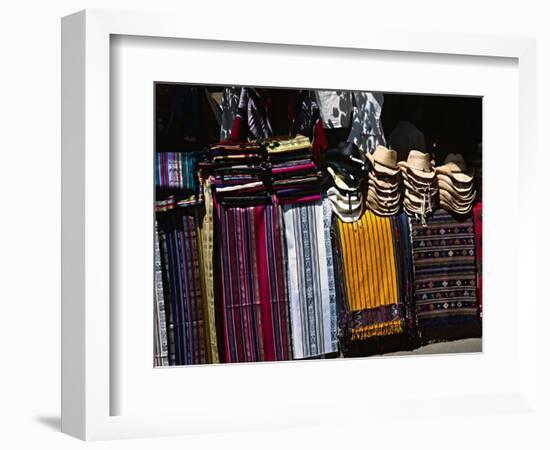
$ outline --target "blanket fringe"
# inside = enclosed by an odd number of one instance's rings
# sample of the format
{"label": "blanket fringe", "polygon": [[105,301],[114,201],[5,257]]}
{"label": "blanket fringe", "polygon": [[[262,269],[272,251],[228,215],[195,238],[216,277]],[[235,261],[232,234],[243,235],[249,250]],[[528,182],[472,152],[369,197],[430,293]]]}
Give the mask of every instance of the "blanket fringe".
{"label": "blanket fringe", "polygon": [[364,327],[358,328],[351,330],[351,340],[354,341],[359,340],[363,340],[368,338],[393,335],[402,333],[404,330],[402,324],[400,320],[396,320],[394,321],[377,324],[369,325]]}

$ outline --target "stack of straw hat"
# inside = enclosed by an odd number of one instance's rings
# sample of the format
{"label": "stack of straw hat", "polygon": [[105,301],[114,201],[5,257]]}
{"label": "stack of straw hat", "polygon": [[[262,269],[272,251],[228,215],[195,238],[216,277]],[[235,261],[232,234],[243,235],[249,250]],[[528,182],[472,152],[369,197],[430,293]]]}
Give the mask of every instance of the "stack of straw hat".
{"label": "stack of straw hat", "polygon": [[419,217],[423,222],[426,215],[435,209],[435,203],[437,195],[437,186],[436,173],[433,166],[432,166],[429,153],[424,153],[417,150],[410,150],[406,161],[400,161],[398,164],[401,170],[404,186],[405,184],[405,197],[403,203],[405,211],[410,215]]}
{"label": "stack of straw hat", "polygon": [[439,197],[440,205],[443,209],[460,214],[466,214],[472,209],[476,196],[476,192],[474,186],[474,176],[472,170],[468,170],[461,154],[450,153],[446,158],[443,165],[435,168],[437,176],[436,177],[439,190]]}
{"label": "stack of straw hat", "polygon": [[370,163],[367,195],[366,202],[369,208],[377,215],[386,216],[398,213],[401,206],[400,177],[400,172],[397,163],[397,153],[379,144],[372,154],[366,155]]}

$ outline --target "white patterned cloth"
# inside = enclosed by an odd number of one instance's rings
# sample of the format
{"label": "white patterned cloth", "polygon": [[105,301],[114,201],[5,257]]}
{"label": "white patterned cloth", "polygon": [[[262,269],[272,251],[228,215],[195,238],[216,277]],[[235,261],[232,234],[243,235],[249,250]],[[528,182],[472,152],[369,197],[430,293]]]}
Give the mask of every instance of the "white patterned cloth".
{"label": "white patterned cloth", "polygon": [[337,351],[337,326],[335,285],[333,267],[333,260],[330,237],[331,209],[327,199],[315,202],[289,205],[283,205],[288,264],[288,279],[291,326],[293,341],[293,358],[299,359],[317,356]]}

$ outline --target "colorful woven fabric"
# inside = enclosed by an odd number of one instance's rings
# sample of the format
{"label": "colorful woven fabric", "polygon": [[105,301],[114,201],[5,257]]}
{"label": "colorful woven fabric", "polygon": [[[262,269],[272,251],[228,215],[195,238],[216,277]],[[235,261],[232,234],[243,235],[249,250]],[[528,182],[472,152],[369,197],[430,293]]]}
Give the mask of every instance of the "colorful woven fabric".
{"label": "colorful woven fabric", "polygon": [[162,266],[157,223],[155,223],[154,248],[154,260],[155,304],[154,314],[155,322],[155,338],[154,342],[155,360],[155,366],[165,366],[169,365],[168,350],[168,342],[167,321],[165,308],[164,293],[162,275]]}
{"label": "colorful woven fabric", "polygon": [[307,358],[337,351],[337,332],[336,299],[332,253],[330,238],[330,207],[327,200],[284,206],[284,220],[287,249],[289,296],[292,333],[293,353],[295,359]]}
{"label": "colorful woven fabric", "polygon": [[218,270],[223,311],[223,324],[226,362],[245,362],[287,360],[292,358],[288,309],[286,277],[284,259],[284,236],[282,230],[282,219],[280,207],[269,205],[262,205],[247,207],[225,207],[216,203],[218,238],[219,236],[219,266]]}
{"label": "colorful woven fabric", "polygon": [[398,280],[398,268],[396,258],[396,251],[392,229],[392,218],[380,217],[370,211],[366,211],[358,221],[348,223],[338,220],[338,234],[346,297],[346,314],[343,318],[345,333],[352,341],[365,339],[377,336],[387,336],[403,332],[403,325],[399,309],[400,290]]}
{"label": "colorful woven fabric", "polygon": [[392,234],[394,239],[394,243],[398,282],[399,295],[398,300],[400,317],[403,319],[406,332],[409,338],[416,338],[417,334],[415,305],[414,300],[414,284],[411,242],[409,220],[408,216],[404,211],[399,214],[391,217],[392,229]]}
{"label": "colorful woven fabric", "polygon": [[200,242],[198,230],[199,216],[199,209],[194,206],[180,210],[174,211],[169,218],[165,218],[162,228],[159,232],[161,243],[161,251],[166,269],[166,281],[169,286],[168,294],[173,332],[173,345],[174,363],[178,365],[199,364],[206,363],[205,338],[203,319],[203,289],[200,270]]}
{"label": "colorful woven fabric", "polygon": [[200,235],[201,253],[200,251],[201,271],[204,288],[203,292],[204,312],[204,324],[206,343],[207,360],[211,363],[220,363],[217,339],[214,288],[214,270],[213,266],[214,246],[214,221],[212,192],[210,180],[206,179],[203,186],[204,208],[204,214],[203,219],[200,225]]}
{"label": "colorful woven fabric", "polygon": [[181,189],[191,193],[198,193],[199,188],[196,170],[199,157],[199,152],[180,153],[174,153],[166,152],[156,154],[157,159],[156,164],[155,176],[156,186],[163,188]]}
{"label": "colorful woven fabric", "polygon": [[415,298],[419,332],[423,342],[480,336],[481,331],[479,316],[479,307],[476,292],[476,271],[474,225],[472,215],[468,214],[459,221],[445,211],[439,208],[432,216],[427,218],[427,226],[423,226],[414,219],[411,219],[411,232],[415,290]]}
{"label": "colorful woven fabric", "polygon": [[477,276],[477,295],[479,303],[480,311],[480,316],[482,316],[482,202],[479,202],[474,206],[473,211],[474,226],[475,236],[476,256]]}

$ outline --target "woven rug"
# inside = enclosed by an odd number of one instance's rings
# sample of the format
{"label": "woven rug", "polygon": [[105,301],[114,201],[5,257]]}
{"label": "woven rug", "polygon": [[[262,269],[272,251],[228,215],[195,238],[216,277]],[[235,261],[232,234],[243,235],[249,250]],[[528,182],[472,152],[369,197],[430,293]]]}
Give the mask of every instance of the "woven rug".
{"label": "woven rug", "polygon": [[479,306],[476,291],[476,269],[474,227],[473,219],[471,214],[458,219],[440,208],[432,216],[427,218],[427,227],[411,218],[411,234],[415,289],[415,299],[419,333],[423,342],[476,337],[481,336],[481,326],[479,318]]}

